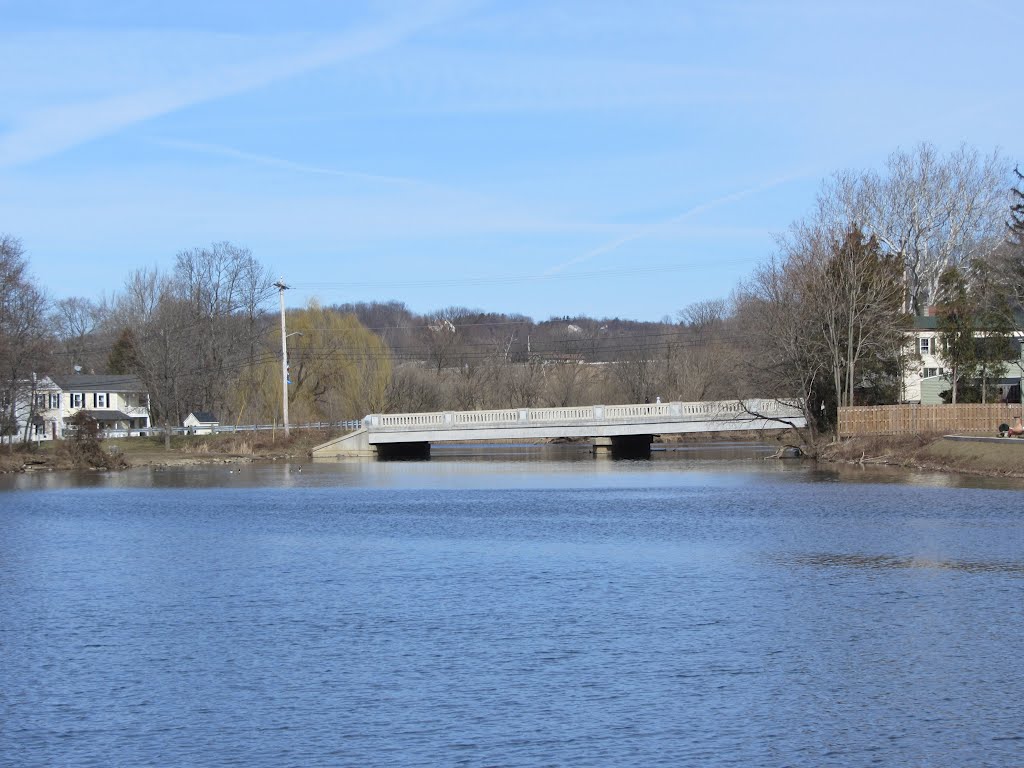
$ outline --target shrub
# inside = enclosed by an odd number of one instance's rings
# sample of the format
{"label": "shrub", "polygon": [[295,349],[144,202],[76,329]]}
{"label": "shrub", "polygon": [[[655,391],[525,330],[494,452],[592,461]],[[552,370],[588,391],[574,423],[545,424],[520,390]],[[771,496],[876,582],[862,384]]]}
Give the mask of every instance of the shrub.
{"label": "shrub", "polygon": [[69,419],[70,433],[62,442],[57,451],[58,455],[76,468],[122,469],[128,466],[123,456],[104,450],[102,446],[98,422],[82,410]]}

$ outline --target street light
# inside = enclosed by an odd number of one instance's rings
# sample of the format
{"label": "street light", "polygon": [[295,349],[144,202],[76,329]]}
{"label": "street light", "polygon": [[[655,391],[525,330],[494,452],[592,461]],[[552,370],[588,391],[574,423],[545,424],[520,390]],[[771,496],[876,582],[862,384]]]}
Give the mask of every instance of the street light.
{"label": "street light", "polygon": [[288,289],[283,277],[273,285],[279,289],[280,303],[280,316],[281,336],[282,358],[282,410],[285,438],[289,437],[288,410],[288,386],[287,361],[285,311],[284,291]]}
{"label": "street light", "polygon": [[[287,339],[293,336],[303,336],[303,332],[294,332],[283,335],[282,340],[282,363],[283,367],[282,374],[283,396],[282,402],[283,410],[284,434],[287,439],[289,435],[288,396],[288,387],[290,383],[288,372]],[[282,319],[282,332],[284,331],[283,318]]]}

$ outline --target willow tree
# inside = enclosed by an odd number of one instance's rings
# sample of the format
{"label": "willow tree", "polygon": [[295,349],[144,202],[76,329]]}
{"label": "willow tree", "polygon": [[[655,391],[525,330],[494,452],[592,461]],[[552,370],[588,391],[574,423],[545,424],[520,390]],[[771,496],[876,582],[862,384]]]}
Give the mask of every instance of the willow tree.
{"label": "willow tree", "polygon": [[[297,334],[288,338],[289,386],[289,416],[292,421],[335,421],[359,418],[367,414],[384,410],[392,368],[389,350],[380,338],[362,325],[354,315],[323,307],[313,299],[304,309],[289,311],[286,318],[288,332]],[[260,385],[255,397],[264,401],[263,410],[272,416],[281,400],[280,358],[263,361],[260,373],[246,378]],[[268,349],[280,344],[279,333],[275,332],[267,337]]]}

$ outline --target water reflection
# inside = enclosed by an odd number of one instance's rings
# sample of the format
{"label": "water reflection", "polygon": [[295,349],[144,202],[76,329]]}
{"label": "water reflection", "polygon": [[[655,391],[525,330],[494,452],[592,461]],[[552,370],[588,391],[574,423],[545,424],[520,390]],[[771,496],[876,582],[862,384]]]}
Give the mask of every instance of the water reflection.
{"label": "water reflection", "polygon": [[967,488],[1021,490],[1024,480],[1009,478],[988,478],[881,466],[825,465],[803,460],[780,460],[769,458],[777,447],[775,443],[720,443],[657,444],[649,459],[613,459],[592,457],[587,445],[436,445],[428,461],[379,462],[373,459],[343,459],[291,461],[266,461],[173,466],[140,467],[120,472],[32,472],[0,476],[0,490],[56,490],[76,488],[195,488],[408,487],[523,488],[590,486],[628,487],[706,482],[715,485],[747,484],[770,477],[796,483],[833,484],[911,485],[934,488]]}
{"label": "water reflection", "polygon": [[953,571],[968,573],[991,573],[1024,576],[1024,563],[1015,561],[936,559],[918,556],[878,555],[835,553],[813,553],[788,556],[776,556],[771,559],[781,564],[799,566],[852,568],[874,570],[919,569],[929,569]]}

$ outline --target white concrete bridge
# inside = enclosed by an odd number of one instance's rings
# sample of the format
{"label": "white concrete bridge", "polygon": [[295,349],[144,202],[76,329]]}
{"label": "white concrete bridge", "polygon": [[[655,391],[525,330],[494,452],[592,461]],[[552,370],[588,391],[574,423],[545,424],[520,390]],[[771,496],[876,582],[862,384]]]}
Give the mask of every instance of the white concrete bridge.
{"label": "white concrete bridge", "polygon": [[657,435],[745,430],[767,430],[806,426],[799,402],[768,399],[709,402],[680,402],[551,408],[518,408],[478,411],[390,414],[372,414],[365,417],[362,428],[313,448],[313,458],[327,458],[347,456],[428,456],[430,443],[458,441],[504,442],[512,439],[543,440],[559,438],[591,438],[596,452],[604,450],[624,454],[649,453],[651,440]]}

